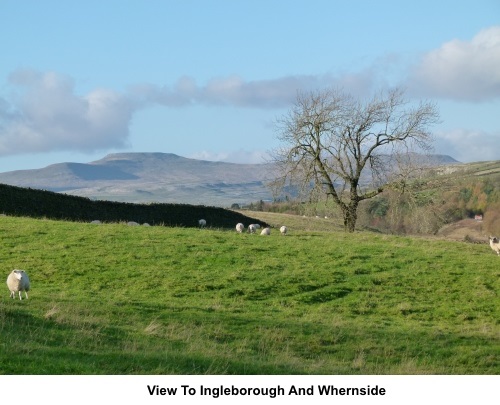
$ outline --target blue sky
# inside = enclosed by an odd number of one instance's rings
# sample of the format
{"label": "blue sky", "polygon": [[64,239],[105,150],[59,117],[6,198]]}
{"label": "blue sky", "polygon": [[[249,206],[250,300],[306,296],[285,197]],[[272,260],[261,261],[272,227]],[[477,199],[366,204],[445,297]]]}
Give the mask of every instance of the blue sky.
{"label": "blue sky", "polygon": [[290,108],[298,91],[336,87],[360,97],[369,97],[376,91],[392,86],[403,86],[409,99],[434,101],[439,108],[442,122],[434,128],[436,153],[448,154],[463,162],[500,159],[500,0],[450,1],[321,1],[231,1],[187,0],[183,1],[89,0],[82,1],[26,0],[0,0],[0,171],[36,168],[63,161],[88,162],[116,152],[169,152],[188,157],[239,162],[259,162],[277,143],[273,122]]}

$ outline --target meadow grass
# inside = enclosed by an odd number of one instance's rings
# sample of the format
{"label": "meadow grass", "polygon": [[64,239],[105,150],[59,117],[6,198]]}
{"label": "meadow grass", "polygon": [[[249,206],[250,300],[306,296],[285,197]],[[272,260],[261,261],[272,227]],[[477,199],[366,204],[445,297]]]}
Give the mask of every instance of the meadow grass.
{"label": "meadow grass", "polygon": [[270,237],[219,230],[157,227],[129,227],[123,224],[98,225],[22,218],[1,217],[0,224],[2,268],[5,279],[13,268],[26,269],[31,279],[32,289],[28,300],[11,300],[5,283],[0,298],[0,373],[6,374],[499,374],[499,289],[500,261],[486,244],[481,245],[374,234],[291,230],[285,238],[273,229]]}

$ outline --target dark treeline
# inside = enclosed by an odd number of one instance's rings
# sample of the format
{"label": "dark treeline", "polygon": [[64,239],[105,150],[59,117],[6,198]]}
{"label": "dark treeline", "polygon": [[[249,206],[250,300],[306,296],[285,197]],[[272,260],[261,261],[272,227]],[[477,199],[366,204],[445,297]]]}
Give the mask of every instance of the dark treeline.
{"label": "dark treeline", "polygon": [[222,208],[197,205],[152,203],[148,204],[137,204],[106,201],[94,201],[87,198],[34,189],[24,188],[0,184],[0,213],[17,216],[88,222],[94,220],[99,220],[103,222],[114,222],[131,221],[153,225],[192,227],[197,227],[199,219],[204,218],[207,222],[207,227],[224,228],[234,228],[237,222],[242,222],[246,226],[251,223],[262,222],[239,213]]}

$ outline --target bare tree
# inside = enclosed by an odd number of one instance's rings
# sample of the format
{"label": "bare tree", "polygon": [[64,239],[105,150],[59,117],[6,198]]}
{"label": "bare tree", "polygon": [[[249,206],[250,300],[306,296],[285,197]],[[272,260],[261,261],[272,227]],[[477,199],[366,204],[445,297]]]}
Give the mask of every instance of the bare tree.
{"label": "bare tree", "polygon": [[275,188],[282,189],[288,186],[300,186],[301,191],[309,194],[319,189],[334,201],[340,208],[343,215],[345,230],[351,232],[355,230],[358,206],[361,201],[375,197],[390,183],[395,184],[397,177],[399,184],[404,185],[406,177],[412,172],[408,168],[417,155],[412,152],[420,150],[429,151],[433,140],[428,127],[438,122],[439,116],[436,106],[428,102],[421,102],[416,106],[404,98],[404,93],[400,88],[382,92],[367,101],[359,100],[339,90],[329,90],[298,94],[295,104],[288,113],[277,120],[278,139],[282,144],[273,152],[273,160],[278,168],[278,177],[274,183]]}

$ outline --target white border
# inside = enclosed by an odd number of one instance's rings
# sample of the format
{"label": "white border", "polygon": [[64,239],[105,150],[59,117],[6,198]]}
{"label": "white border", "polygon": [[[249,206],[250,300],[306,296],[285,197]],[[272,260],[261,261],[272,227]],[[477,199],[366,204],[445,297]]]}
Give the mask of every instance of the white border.
{"label": "white border", "polygon": [[[160,376],[156,375],[138,376],[63,376],[0,376],[0,397],[3,404],[23,403],[59,405],[91,403],[96,404],[104,404],[108,403],[120,405],[135,404],[236,404],[310,404],[312,400],[314,405],[325,404],[389,404],[406,405],[500,403],[498,387],[500,383],[500,376],[352,376],[222,376]],[[247,395],[246,396],[222,395],[217,398],[207,395],[201,395],[200,390],[201,385],[211,388],[227,387],[246,388],[265,388],[282,387],[286,394],[274,397]],[[345,395],[319,395],[318,385],[332,385],[338,388],[372,388],[377,386],[386,390],[386,395],[349,396]],[[148,385],[163,388],[177,388],[177,395],[149,395]],[[293,387],[305,389],[306,395],[290,395],[288,391]],[[197,392],[192,395],[184,395],[182,386],[187,386]]]}

